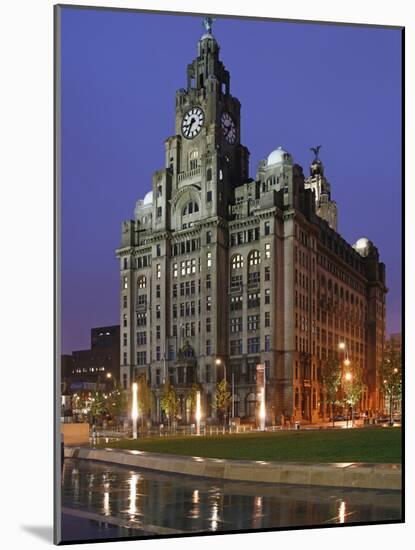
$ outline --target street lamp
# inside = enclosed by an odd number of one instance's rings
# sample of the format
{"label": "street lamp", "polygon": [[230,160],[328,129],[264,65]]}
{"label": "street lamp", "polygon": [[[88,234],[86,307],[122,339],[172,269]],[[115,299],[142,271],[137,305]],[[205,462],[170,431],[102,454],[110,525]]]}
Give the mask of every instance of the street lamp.
{"label": "street lamp", "polygon": [[261,390],[260,403],[259,417],[260,421],[260,431],[265,431],[265,420],[266,416],[265,403],[265,388],[264,386]]}
{"label": "street lamp", "polygon": [[138,408],[138,385],[135,381],[132,386],[132,411],[133,433],[133,439],[137,439],[137,430]]}
{"label": "street lamp", "polygon": [[196,394],[196,415],[195,413],[196,419],[196,435],[200,436],[200,431],[201,411],[201,406],[200,391],[197,391]]}
{"label": "street lamp", "polygon": [[[350,383],[352,382],[353,376],[351,372],[346,372],[345,375],[345,380]],[[348,428],[348,420],[349,412],[347,409],[346,420],[346,428]],[[352,427],[353,425],[354,418],[353,409],[353,405],[352,407]]]}

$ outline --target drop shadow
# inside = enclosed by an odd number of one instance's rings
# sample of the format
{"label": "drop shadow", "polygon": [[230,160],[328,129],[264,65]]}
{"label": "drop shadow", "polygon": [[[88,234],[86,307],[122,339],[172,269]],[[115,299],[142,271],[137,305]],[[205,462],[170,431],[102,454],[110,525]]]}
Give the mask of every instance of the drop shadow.
{"label": "drop shadow", "polygon": [[25,531],[35,536],[40,539],[49,543],[53,543],[53,526],[32,526],[24,525],[20,527]]}

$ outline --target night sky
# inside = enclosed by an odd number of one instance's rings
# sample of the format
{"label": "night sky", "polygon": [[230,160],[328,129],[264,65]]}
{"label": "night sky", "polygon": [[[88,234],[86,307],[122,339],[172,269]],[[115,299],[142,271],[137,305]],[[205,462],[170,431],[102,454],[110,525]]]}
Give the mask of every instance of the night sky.
{"label": "night sky", "polygon": [[[135,201],[151,189],[151,174],[164,165],[164,140],[174,133],[175,91],[186,86],[186,66],[196,55],[196,45],[204,30],[201,16],[180,16],[63,8],[62,16],[62,353],[90,347],[90,327],[119,323],[119,264],[114,252],[119,245],[122,220],[133,218]],[[250,176],[255,177],[257,163],[280,145],[289,151],[307,174],[312,155],[309,147],[322,144],[321,155],[339,213],[339,231],[351,244],[364,235],[375,243],[386,266],[387,282],[387,332],[399,332],[401,328],[401,36],[400,30],[221,18],[214,23],[213,32],[221,47],[221,58],[231,75],[231,93],[241,101],[242,142],[251,151]]]}

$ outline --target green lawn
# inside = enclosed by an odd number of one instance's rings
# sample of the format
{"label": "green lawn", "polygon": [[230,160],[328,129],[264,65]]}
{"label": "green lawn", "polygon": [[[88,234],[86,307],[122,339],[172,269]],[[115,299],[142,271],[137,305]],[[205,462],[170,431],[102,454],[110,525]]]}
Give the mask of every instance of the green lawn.
{"label": "green lawn", "polygon": [[133,440],[127,439],[100,445],[104,447],[143,450],[143,451],[217,458],[259,460],[293,462],[354,462],[401,463],[401,428],[363,428],[362,429],[290,431],[263,433],[255,433],[200,437],[156,437]]}

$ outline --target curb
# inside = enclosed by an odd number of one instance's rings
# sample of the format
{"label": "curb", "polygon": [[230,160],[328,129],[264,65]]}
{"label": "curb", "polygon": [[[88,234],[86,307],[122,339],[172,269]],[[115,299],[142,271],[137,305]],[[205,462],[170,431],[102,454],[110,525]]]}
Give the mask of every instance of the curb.
{"label": "curb", "polygon": [[65,447],[65,458],[72,458],[92,460],[159,471],[169,473],[235,481],[308,485],[366,489],[379,489],[400,491],[402,484],[401,464],[341,463],[320,464],[297,463],[281,463],[264,461],[232,460],[196,457],[163,454],[134,450],[94,449],[86,447]]}

